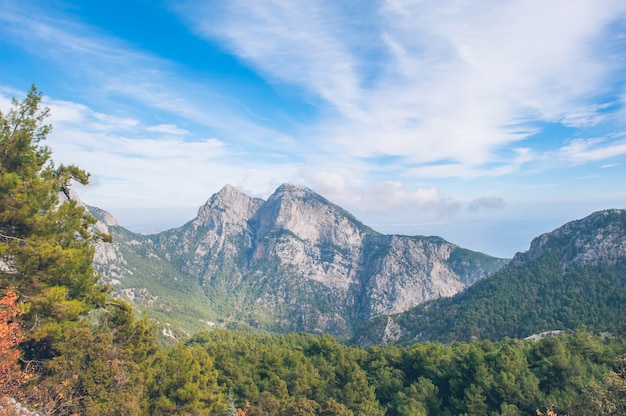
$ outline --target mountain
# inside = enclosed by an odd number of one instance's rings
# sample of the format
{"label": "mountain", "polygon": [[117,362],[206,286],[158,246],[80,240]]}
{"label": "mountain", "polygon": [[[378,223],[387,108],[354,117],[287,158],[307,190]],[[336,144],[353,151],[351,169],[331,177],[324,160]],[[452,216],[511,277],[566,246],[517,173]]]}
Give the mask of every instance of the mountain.
{"label": "mountain", "polygon": [[174,334],[179,327],[190,333],[217,323],[231,327],[249,327],[276,332],[303,331],[349,337],[366,321],[379,316],[404,312],[426,301],[455,294],[501,268],[507,261],[461,248],[438,237],[383,235],[366,226],[349,213],[306,187],[283,184],[266,200],[249,197],[228,184],[200,207],[197,217],[182,226],[149,236],[135,234],[121,227],[101,209],[89,208],[99,220],[98,227],[114,236],[114,244],[98,243],[94,265],[120,296],[124,296],[148,311],[162,323],[164,334]]}
{"label": "mountain", "polygon": [[364,324],[356,338],[360,344],[433,340],[447,342],[476,339],[500,339],[506,336],[521,338],[546,331],[572,329],[582,326],[599,331],[620,332],[626,329],[624,307],[626,303],[626,210],[613,209],[594,213],[583,219],[570,222],[555,230],[535,238],[526,252],[517,254],[506,267],[453,297],[429,302],[403,313],[377,318]]}

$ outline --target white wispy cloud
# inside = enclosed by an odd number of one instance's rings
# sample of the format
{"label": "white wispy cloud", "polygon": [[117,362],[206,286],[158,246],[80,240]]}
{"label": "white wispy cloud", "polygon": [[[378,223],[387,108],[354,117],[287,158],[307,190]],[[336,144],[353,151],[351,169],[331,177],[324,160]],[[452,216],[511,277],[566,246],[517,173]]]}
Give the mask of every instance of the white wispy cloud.
{"label": "white wispy cloud", "polygon": [[[180,8],[197,32],[210,39],[218,39],[229,49],[272,78],[274,82],[291,84],[330,104],[336,110],[319,129],[328,139],[327,150],[359,157],[374,157],[380,155],[404,155],[413,165],[447,160],[453,172],[498,175],[510,173],[512,161],[494,157],[498,151],[537,132],[537,122],[553,122],[575,127],[596,125],[607,118],[601,111],[607,106],[598,98],[611,89],[609,78],[623,69],[625,63],[611,55],[612,45],[605,38],[610,25],[624,16],[626,4],[620,1],[575,0],[565,7],[542,1],[512,2],[491,1],[476,3],[457,1],[430,2],[393,0],[373,3],[356,2],[348,8],[335,2],[312,2],[298,3],[277,0],[253,5],[240,1],[219,2],[201,6],[201,2],[190,1]],[[427,167],[418,170],[433,175],[449,176],[450,169]],[[376,66],[375,77],[367,70],[368,65]]]}
{"label": "white wispy cloud", "polygon": [[84,125],[86,129],[103,131],[120,130],[131,130],[137,128],[140,123],[136,118],[123,117],[97,112],[92,110],[84,104],[60,100],[51,100],[44,96],[43,104],[50,109],[50,122],[54,124],[73,123],[75,124],[88,122]]}
{"label": "white wispy cloud", "polygon": [[626,155],[626,140],[620,140],[608,143],[604,138],[597,139],[577,139],[573,140],[565,146],[561,147],[557,153],[558,157],[568,162],[579,164],[590,162],[594,162]]}
{"label": "white wispy cloud", "polygon": [[373,183],[358,183],[347,176],[333,171],[312,170],[306,173],[304,179],[318,192],[343,206],[366,213],[383,213],[388,214],[411,207],[416,211],[427,212],[440,216],[448,216],[458,214],[463,207],[464,203],[452,197],[446,196],[436,187],[418,187],[412,190],[406,188],[401,181],[385,181]]}
{"label": "white wispy cloud", "polygon": [[153,132],[162,133],[170,135],[179,136],[184,136],[189,134],[190,132],[177,126],[173,124],[160,124],[158,125],[146,127],[146,131]]}
{"label": "white wispy cloud", "polygon": [[[170,120],[185,120],[199,129],[208,128],[229,136],[231,140],[237,140],[250,143],[269,143],[268,137],[274,138],[284,147],[290,140],[288,135],[259,124],[238,101],[241,97],[227,96],[219,90],[218,85],[188,78],[180,75],[181,68],[178,64],[140,50],[122,40],[101,33],[96,29],[72,20],[55,10],[46,9],[9,0],[0,11],[0,23],[4,24],[3,32],[6,40],[18,44],[35,56],[39,56],[61,69],[64,75],[80,86],[76,91],[76,97],[100,107],[117,110],[117,114],[109,114],[103,123],[115,123],[127,119],[126,114],[133,113],[138,117],[156,120],[155,114]],[[69,106],[64,106],[63,111],[70,111]]]}
{"label": "white wispy cloud", "polygon": [[136,206],[153,207],[186,206],[197,207],[227,182],[232,183],[244,190],[249,189],[258,194],[259,189],[265,190],[270,183],[274,187],[288,179],[297,179],[298,166],[290,163],[268,165],[262,161],[247,161],[245,156],[216,139],[208,139],[189,142],[170,135],[148,137],[140,139],[123,136],[64,125],[57,125],[46,142],[53,150],[53,159],[59,163],[77,163],[92,174],[92,185],[82,190],[86,200],[95,205],[107,207],[132,207]]}
{"label": "white wispy cloud", "polygon": [[593,126],[601,123],[609,118],[609,113],[602,113],[602,111],[612,106],[612,104],[608,103],[607,104],[593,105],[579,108],[578,110],[572,111],[564,115],[560,121],[565,127],[584,127]]}
{"label": "white wispy cloud", "polygon": [[[62,70],[69,81],[78,85],[75,102],[44,96],[44,104],[51,109],[53,130],[46,144],[52,148],[54,162],[77,164],[91,173],[93,185],[81,191],[94,203],[104,207],[144,205],[164,206],[197,205],[227,182],[256,194],[264,194],[285,181],[299,182],[299,165],[281,156],[295,144],[289,135],[257,123],[258,119],[239,103],[242,97],[224,95],[215,85],[192,80],[180,75],[178,65],[134,48],[123,41],[103,34],[88,26],[69,19],[57,10],[53,11],[14,1],[8,1],[0,10],[0,23],[5,41],[10,41]],[[0,109],[10,108],[10,96],[21,98],[25,92],[2,87],[0,91]],[[219,138],[205,135],[204,131],[215,131],[225,138]]]}
{"label": "white wispy cloud", "polygon": [[472,211],[477,211],[481,209],[500,209],[504,208],[504,199],[500,197],[492,197],[484,196],[471,201],[467,208]]}
{"label": "white wispy cloud", "polygon": [[[304,178],[312,187],[339,204],[365,212],[391,212],[412,207],[416,212],[448,215],[504,208],[504,195],[472,197],[448,194],[440,186],[419,184],[425,179],[473,179],[505,177],[527,171],[546,171],[574,163],[581,164],[621,155],[623,144],[614,140],[573,142],[559,149],[553,144],[536,147],[524,141],[542,132],[542,122],[580,130],[617,120],[612,110],[622,104],[604,96],[624,80],[626,63],[620,58],[619,45],[611,41],[621,29],[619,20],[626,12],[626,3],[616,0],[576,0],[564,6],[537,0],[523,2],[489,1],[478,4],[452,0],[437,2],[395,0],[346,4],[327,1],[299,3],[278,0],[251,5],[240,0],[208,5],[192,0],[179,9],[194,29],[209,40],[216,40],[266,75],[277,85],[289,84],[332,108],[306,138],[315,143]],[[380,157],[398,157],[391,166],[380,166]],[[384,180],[385,169],[395,176],[394,181]]]}
{"label": "white wispy cloud", "polygon": [[[110,209],[130,210],[134,207],[159,211],[167,218],[167,210],[176,207],[190,207],[190,213],[227,182],[253,195],[265,197],[282,183],[291,181],[297,183],[303,182],[300,165],[273,155],[252,159],[244,148],[233,146],[214,138],[208,138],[189,141],[182,137],[188,132],[173,125],[144,126],[139,120],[114,116],[95,111],[85,105],[45,97],[44,104],[51,109],[53,129],[45,143],[53,150],[52,158],[55,163],[77,164],[92,175],[90,185],[80,189],[80,195],[87,203]],[[161,222],[170,226],[180,224],[192,217],[187,216],[180,218],[161,219],[139,218],[132,221]],[[7,112],[11,106],[9,94],[16,92],[3,90],[0,94],[0,111]]]}
{"label": "white wispy cloud", "polygon": [[353,106],[353,100],[358,98],[360,79],[355,67],[357,63],[351,51],[352,45],[345,43],[346,38],[356,40],[354,19],[344,19],[348,12],[359,9],[344,6],[339,2],[326,1],[297,3],[282,0],[251,3],[242,1],[209,3],[198,1],[192,1],[178,8],[193,24],[196,31],[205,36],[221,39],[238,55],[247,60],[260,71],[280,82],[295,84],[333,104],[343,111],[349,111]]}

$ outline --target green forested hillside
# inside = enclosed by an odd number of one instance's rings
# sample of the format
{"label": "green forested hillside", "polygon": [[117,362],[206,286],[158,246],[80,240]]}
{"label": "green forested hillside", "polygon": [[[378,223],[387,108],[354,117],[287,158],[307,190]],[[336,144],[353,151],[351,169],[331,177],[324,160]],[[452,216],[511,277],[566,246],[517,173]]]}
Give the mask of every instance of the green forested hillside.
{"label": "green forested hillside", "polygon": [[[427,303],[392,318],[401,328],[402,335],[397,341],[406,343],[422,340],[436,340],[446,342],[458,340],[486,339],[497,340],[506,336],[520,338],[545,331],[569,329],[585,326],[594,330],[622,334],[626,328],[626,260],[588,265],[573,265],[564,270],[563,248],[552,248],[541,257],[519,267],[507,267],[456,296]],[[360,343],[375,342],[387,323],[389,318],[382,318],[369,323],[362,329]]]}
{"label": "green forested hillside", "polygon": [[[116,240],[112,242],[123,257],[124,278],[116,281],[114,295],[129,300],[133,305],[143,311],[148,311],[149,316],[158,322],[158,326],[161,331],[171,335],[178,339],[187,337],[196,332],[208,329],[213,322],[217,321],[217,315],[216,310],[220,305],[207,299],[204,290],[197,280],[192,278],[158,256],[144,244],[139,243],[133,244],[137,240],[147,240],[147,237],[130,232],[122,227],[114,226],[108,228]],[[90,206],[90,211],[96,210]]]}

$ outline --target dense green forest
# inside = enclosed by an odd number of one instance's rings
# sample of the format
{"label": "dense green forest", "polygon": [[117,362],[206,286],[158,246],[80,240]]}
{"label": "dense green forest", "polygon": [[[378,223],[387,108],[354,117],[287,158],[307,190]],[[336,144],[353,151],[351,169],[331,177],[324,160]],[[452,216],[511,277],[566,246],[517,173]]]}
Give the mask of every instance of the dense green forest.
{"label": "dense green forest", "polygon": [[[92,268],[93,241],[110,237],[92,232],[93,218],[70,196],[71,181],[88,182],[88,174],[74,166],[53,165],[50,150],[41,144],[51,128],[43,123],[49,111],[41,106],[41,95],[34,87],[22,102],[15,101],[8,114],[0,114],[0,415],[19,415],[15,402],[43,415],[206,415],[273,416],[302,415],[335,416],[418,415],[518,415],[554,412],[573,415],[626,414],[626,337],[617,334],[598,336],[584,328],[531,342],[499,337],[495,329],[487,335],[499,340],[448,344],[431,342],[400,346],[373,346],[367,349],[344,345],[331,337],[306,334],[264,335],[218,329],[197,334],[181,343],[166,347],[157,347],[155,328],[146,317],[137,317],[129,305],[110,296],[110,288],[99,285]],[[555,291],[544,302],[564,302]],[[492,316],[503,315],[506,321],[507,309],[491,309]]]}
{"label": "dense green forest", "polygon": [[625,338],[602,339],[582,330],[558,336],[550,336],[536,342],[507,339],[497,342],[486,341],[445,345],[438,343],[419,343],[409,346],[372,347],[367,350],[343,345],[329,336],[319,337],[307,334],[264,336],[222,331],[198,334],[186,343],[185,347],[202,347],[214,361],[218,384],[241,402],[248,400],[252,403],[250,415],[483,415],[512,415],[535,414],[536,410],[554,409],[559,412],[581,415],[604,414],[600,407],[610,405],[610,398],[604,396],[607,377],[620,371],[621,401],[625,400],[624,357],[615,361],[626,350]]}

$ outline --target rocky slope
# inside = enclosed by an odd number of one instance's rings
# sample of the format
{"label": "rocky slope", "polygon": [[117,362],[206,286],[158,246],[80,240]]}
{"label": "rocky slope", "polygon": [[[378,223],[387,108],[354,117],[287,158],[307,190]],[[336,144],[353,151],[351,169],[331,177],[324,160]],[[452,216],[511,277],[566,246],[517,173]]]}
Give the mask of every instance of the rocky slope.
{"label": "rocky slope", "polygon": [[596,212],[582,219],[570,222],[549,233],[543,234],[532,241],[529,250],[523,253],[517,253],[508,267],[521,267],[543,256],[550,251],[559,250],[563,270],[576,266],[593,265],[603,263],[613,263],[626,257],[626,210],[613,209]]}
{"label": "rocky slope", "polygon": [[[274,331],[302,330],[348,337],[363,322],[378,316],[402,312],[431,299],[453,295],[502,267],[506,261],[466,250],[437,237],[415,237],[379,234],[363,224],[347,212],[305,187],[283,184],[266,201],[247,196],[228,184],[199,209],[197,217],[183,226],[150,236],[141,236],[119,227],[109,217],[106,227],[114,236],[114,244],[98,246],[95,266],[99,272],[123,294],[160,315],[164,322],[173,317],[185,320],[187,332],[199,329],[198,323],[216,322],[249,326]],[[94,209],[93,214],[104,220],[104,213]]]}
{"label": "rocky slope", "polygon": [[378,318],[366,322],[355,338],[362,344],[436,340],[446,342],[476,339],[498,339],[506,336],[520,338],[547,331],[573,329],[582,326],[599,331],[620,332],[626,329],[623,307],[626,303],[626,210],[613,209],[594,213],[583,219],[570,222],[533,240],[528,251],[517,254],[506,267],[451,298],[435,300],[402,313]]}

